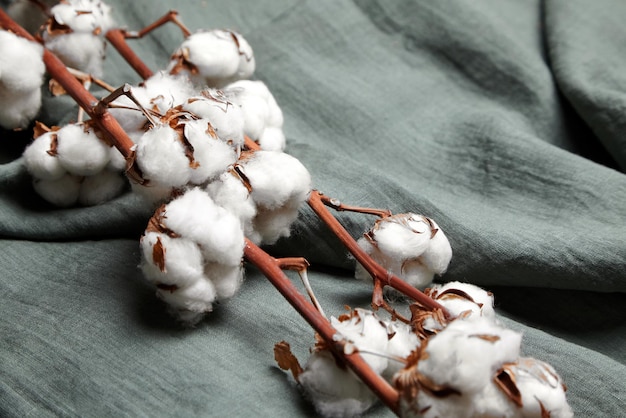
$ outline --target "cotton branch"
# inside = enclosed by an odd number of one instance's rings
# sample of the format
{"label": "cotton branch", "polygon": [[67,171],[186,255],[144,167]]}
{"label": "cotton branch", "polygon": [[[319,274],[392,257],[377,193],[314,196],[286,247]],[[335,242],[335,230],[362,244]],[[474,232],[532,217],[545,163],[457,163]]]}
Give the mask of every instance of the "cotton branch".
{"label": "cotton branch", "polygon": [[[343,244],[356,259],[370,274],[374,280],[390,286],[416,301],[423,306],[432,310],[441,309],[445,316],[449,315],[446,309],[437,302],[396,276],[390,273],[377,263],[367,254],[362,250],[354,239],[331,213],[327,210],[326,205],[333,207],[339,206],[333,203],[333,199],[329,199],[317,190],[313,190],[308,200],[308,204],[323,222],[330,228],[334,235],[338,237]],[[376,214],[382,211],[376,210]]]}
{"label": "cotton branch", "polygon": [[[43,60],[49,73],[67,92],[74,100],[97,124],[107,137],[126,159],[132,158],[132,150],[133,142],[115,119],[106,110],[98,116],[95,108],[98,103],[97,99],[83,87],[83,86],[58,58],[52,53],[44,48]],[[20,36],[36,43],[36,39],[8,16],[4,11],[0,9],[0,24],[4,29],[9,30]]]}
{"label": "cotton branch", "polygon": [[137,39],[141,38],[150,32],[169,22],[173,23],[179,27],[185,37],[188,37],[191,33],[178,18],[178,12],[174,11],[170,11],[161,18],[139,31],[126,31],[122,29],[112,29],[107,32],[106,38],[135,71],[144,79],[150,78],[153,74],[152,70],[146,66],[144,62],[140,59],[126,41],[128,39]]}
{"label": "cotton branch", "polygon": [[358,353],[346,354],[343,349],[345,344],[342,340],[335,341],[336,330],[332,327],[328,321],[295,287],[284,274],[280,268],[280,263],[247,239],[244,251],[246,259],[258,267],[261,271],[294,308],[320,335],[333,349],[334,353],[344,360],[360,379],[369,386],[372,391],[395,413],[399,413],[399,397],[397,391],[379,375],[372,370]]}

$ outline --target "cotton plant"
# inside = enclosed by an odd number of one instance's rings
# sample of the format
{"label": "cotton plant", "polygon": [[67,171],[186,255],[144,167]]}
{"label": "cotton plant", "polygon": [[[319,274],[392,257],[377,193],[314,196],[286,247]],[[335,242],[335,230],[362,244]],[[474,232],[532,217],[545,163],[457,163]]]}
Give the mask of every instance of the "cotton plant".
{"label": "cotton plant", "polygon": [[[265,83],[248,79],[254,72],[254,56],[249,45],[238,32],[221,30],[201,31],[193,35],[185,29],[186,38],[165,71],[144,75],[145,81],[136,86],[125,85],[87,111],[93,120],[48,128],[39,125],[33,141],[24,152],[23,161],[32,176],[34,189],[49,201],[60,206],[100,203],[116,196],[125,185],[120,173],[124,171],[130,176],[133,191],[147,197],[146,204],[158,206],[140,240],[140,270],[174,318],[191,327],[214,309],[216,303],[234,298],[244,279],[243,258],[257,266],[316,330],[317,342],[303,368],[284,342],[276,345],[275,355],[280,367],[291,370],[298,385],[323,416],[354,416],[368,411],[380,398],[400,416],[450,416],[571,417],[562,380],[549,364],[521,355],[521,334],[505,328],[495,316],[492,294],[468,283],[431,284],[435,276],[445,273],[452,256],[451,246],[437,222],[425,216],[412,213],[393,215],[387,211],[365,210],[382,218],[356,243],[334,218],[319,208],[326,206],[345,211],[348,207],[313,190],[310,174],[301,162],[284,152],[283,114]],[[383,318],[382,312],[357,308],[336,318],[326,319],[305,277],[306,259],[280,261],[271,257],[258,247],[289,236],[299,210],[305,201],[358,260],[355,277],[374,281],[373,308],[385,308],[392,316]],[[109,8],[100,1],[69,0],[61,4],[48,26],[50,46],[60,43],[59,55],[79,38],[60,35],[90,34],[85,44],[92,54],[100,34],[110,26]],[[390,287],[416,301],[408,309],[410,320],[383,300],[382,290]],[[314,303],[305,302],[279,268],[297,268]],[[85,51],[83,62],[101,64],[101,56],[91,59]],[[115,125],[102,117],[107,111],[114,116]],[[74,94],[93,100],[72,86]],[[176,19],[172,11],[161,21]],[[119,126],[129,138],[114,132]],[[86,70],[98,74],[99,65]],[[52,69],[52,77],[64,69]]]}
{"label": "cotton plant", "polygon": [[0,126],[6,129],[23,129],[29,126],[40,110],[42,97],[41,88],[44,82],[45,66],[43,60],[43,49],[40,44],[23,38],[6,30],[0,30],[0,73]]}
{"label": "cotton plant", "polygon": [[98,0],[64,0],[51,8],[49,18],[41,34],[45,47],[54,53],[68,66],[92,75],[96,77],[101,77],[103,72],[103,64],[106,43],[103,36],[114,24],[111,14],[111,8],[105,2]]}
{"label": "cotton plant", "polygon": [[30,33],[36,33],[48,18],[47,13],[51,7],[58,3],[58,0],[38,0],[37,2],[30,0],[16,0],[7,5],[7,14],[11,17]]}

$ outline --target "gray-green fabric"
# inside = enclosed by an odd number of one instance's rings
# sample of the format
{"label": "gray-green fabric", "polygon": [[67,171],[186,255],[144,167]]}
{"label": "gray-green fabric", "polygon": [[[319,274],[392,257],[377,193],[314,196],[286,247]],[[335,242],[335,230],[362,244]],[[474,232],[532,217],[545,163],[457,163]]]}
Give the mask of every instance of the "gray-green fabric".
{"label": "gray-green fabric", "polygon": [[[622,417],[626,408],[626,139],[626,3],[620,0],[472,1],[236,1],[110,1],[119,25],[138,30],[175,7],[190,29],[225,27],[240,30],[253,47],[257,63],[255,78],[266,81],[284,112],[288,152],[300,159],[311,172],[316,188],[349,204],[423,213],[435,219],[446,233],[455,252],[448,272],[440,280],[466,280],[494,291],[498,310],[509,327],[524,332],[522,352],[550,362],[568,383],[568,400],[579,417]],[[2,131],[0,143],[0,415],[9,417],[316,416],[288,374],[274,366],[273,344],[286,339],[303,361],[314,341],[313,332],[263,276],[250,265],[241,291],[193,329],[184,329],[171,320],[138,270],[138,240],[150,214],[130,193],[98,207],[54,209],[36,197],[19,156],[28,135]],[[309,278],[327,313],[342,314],[344,305],[367,307],[371,289],[351,278],[353,261],[310,209],[304,207],[290,237],[267,249],[271,254],[305,256],[315,267]],[[162,68],[182,38],[175,26],[167,26],[132,44],[152,69]],[[110,47],[105,80],[114,85],[140,80]],[[40,119],[48,123],[75,117],[68,98],[47,98]],[[356,238],[374,222],[371,216],[341,213],[337,216]],[[368,416],[392,416],[384,407],[377,407]]]}

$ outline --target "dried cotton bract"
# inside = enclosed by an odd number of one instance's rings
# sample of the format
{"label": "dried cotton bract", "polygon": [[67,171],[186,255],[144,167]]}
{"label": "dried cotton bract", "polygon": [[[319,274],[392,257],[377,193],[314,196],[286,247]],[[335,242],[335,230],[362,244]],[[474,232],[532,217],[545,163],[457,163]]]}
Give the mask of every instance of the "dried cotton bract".
{"label": "dried cotton bract", "polygon": [[[449,243],[444,233],[432,219],[411,213],[390,216],[379,219],[374,226],[358,240],[359,246],[377,262],[389,271],[415,287],[422,288],[432,282],[435,274],[444,274],[452,257],[452,251]],[[371,275],[357,262],[355,276],[359,279],[371,280]]]}
{"label": "dried cotton bract", "polygon": [[108,5],[99,0],[65,0],[50,9],[51,16],[44,29],[42,36],[45,46],[54,53],[68,66],[80,70],[98,77],[102,76],[102,66],[104,58],[105,42],[103,36],[113,25],[110,9]]}
{"label": "dried cotton bract", "polygon": [[207,193],[198,188],[193,188],[160,208],[152,218],[141,241],[142,257],[141,268],[147,280],[155,284],[157,288],[157,296],[166,302],[171,313],[185,324],[192,325],[198,322],[206,313],[211,311],[216,300],[228,299],[236,293],[243,279],[242,261],[244,246],[244,236],[239,219],[223,208],[215,204]]}
{"label": "dried cotton bract", "polygon": [[255,61],[252,49],[248,43],[241,34],[229,30],[216,29],[207,31],[200,31],[189,36],[173,54],[167,70],[172,74],[186,74],[193,83],[200,87],[220,87],[237,80],[249,78],[255,70]]}
{"label": "dried cotton bract", "polygon": [[38,113],[41,106],[41,88],[45,71],[43,60],[43,48],[38,44],[25,39],[5,30],[0,30],[0,75],[0,125],[6,129],[15,129],[26,128]]}

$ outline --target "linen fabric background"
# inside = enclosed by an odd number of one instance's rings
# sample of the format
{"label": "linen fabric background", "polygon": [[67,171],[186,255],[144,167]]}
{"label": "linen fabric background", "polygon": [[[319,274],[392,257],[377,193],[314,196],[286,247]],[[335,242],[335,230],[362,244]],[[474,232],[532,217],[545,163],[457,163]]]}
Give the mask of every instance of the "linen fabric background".
{"label": "linen fabric background", "polygon": [[[175,7],[189,28],[230,28],[240,31],[253,47],[258,66],[254,77],[267,83],[284,112],[288,152],[300,159],[311,172],[316,189],[350,204],[422,213],[436,220],[448,236],[454,253],[450,268],[440,281],[460,280],[477,284],[495,292],[497,310],[507,326],[523,333],[522,353],[550,362],[568,383],[568,399],[578,417],[622,416],[626,408],[626,134],[626,2],[619,0],[570,0],[392,1],[202,1],[108,0],[120,27],[140,29]],[[272,350],[275,343],[286,339],[302,362],[314,340],[312,330],[253,266],[248,265],[245,282],[235,298],[221,305],[194,329],[184,329],[170,319],[139,271],[138,240],[151,214],[130,192],[99,207],[55,209],[34,194],[20,156],[30,133],[0,132],[0,415],[9,417],[40,416],[316,416],[289,375],[276,367]],[[352,278],[354,262],[321,222],[305,206],[290,236],[267,250],[274,255],[305,256],[313,265],[309,280],[328,314],[341,315],[344,305],[368,307],[370,287]],[[131,43],[152,70],[162,68],[183,37],[173,25]],[[110,84],[135,83],[140,79],[112,48],[108,48],[104,79]],[[49,124],[76,118],[71,99],[47,97],[39,119]],[[373,217],[342,212],[336,215],[356,238],[373,224]],[[367,416],[392,416],[384,407],[376,407]]]}

